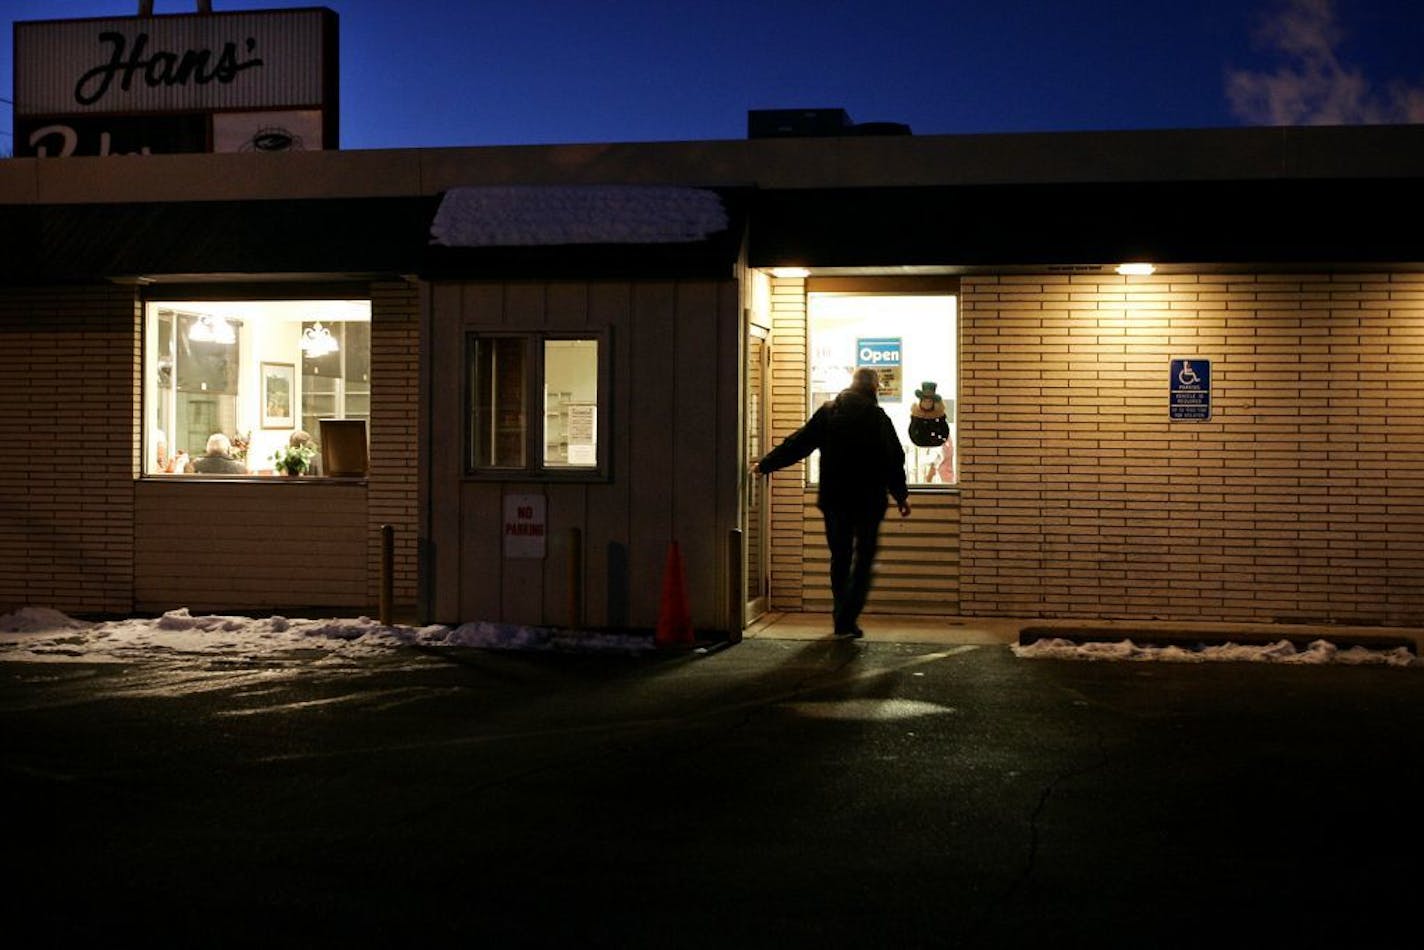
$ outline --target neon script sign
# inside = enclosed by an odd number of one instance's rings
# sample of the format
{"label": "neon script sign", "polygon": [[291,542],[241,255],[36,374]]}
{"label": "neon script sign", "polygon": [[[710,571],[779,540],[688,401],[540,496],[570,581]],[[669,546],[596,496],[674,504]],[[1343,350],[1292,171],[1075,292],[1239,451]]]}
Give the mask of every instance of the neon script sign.
{"label": "neon script sign", "polygon": [[107,95],[116,80],[123,91],[130,91],[136,78],[151,88],[194,85],[201,86],[213,83],[230,84],[244,72],[264,65],[263,59],[254,55],[257,43],[253,36],[246,39],[240,53],[237,43],[228,40],[217,53],[211,49],[189,49],[180,53],[162,50],[148,54],[149,34],[142,32],[135,34],[131,48],[125,36],[117,32],[106,31],[99,34],[99,43],[111,45],[109,60],[84,72],[74,87],[74,100],[82,105],[94,105]]}

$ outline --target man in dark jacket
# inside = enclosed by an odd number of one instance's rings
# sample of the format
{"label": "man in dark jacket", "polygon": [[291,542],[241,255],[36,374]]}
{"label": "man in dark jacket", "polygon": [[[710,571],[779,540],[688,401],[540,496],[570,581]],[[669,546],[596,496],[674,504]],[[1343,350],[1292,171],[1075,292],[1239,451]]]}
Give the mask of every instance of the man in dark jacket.
{"label": "man in dark jacket", "polygon": [[835,635],[854,638],[863,636],[857,621],[868,594],[879,529],[887,508],[886,494],[893,495],[902,518],[910,514],[902,448],[891,421],[877,403],[878,377],[874,369],[863,368],[856,370],[850,387],[819,408],[804,426],[786,438],[752,467],[755,474],[768,474],[802,460],[819,448],[821,452],[817,506],[822,511],[829,550]]}

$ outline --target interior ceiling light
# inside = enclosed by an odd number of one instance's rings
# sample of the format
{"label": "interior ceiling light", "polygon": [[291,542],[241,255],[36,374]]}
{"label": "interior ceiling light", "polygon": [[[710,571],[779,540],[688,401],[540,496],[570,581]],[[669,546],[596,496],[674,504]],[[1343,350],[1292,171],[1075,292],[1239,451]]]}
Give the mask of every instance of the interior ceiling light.
{"label": "interior ceiling light", "polygon": [[302,332],[301,349],[305,355],[315,358],[325,356],[336,352],[340,346],[327,327],[323,326],[320,322],[316,322]]}
{"label": "interior ceiling light", "polygon": [[1119,275],[1128,276],[1151,276],[1155,271],[1155,265],[1145,262],[1130,262],[1117,265],[1116,271]]}
{"label": "interior ceiling light", "polygon": [[809,276],[810,272],[807,268],[801,267],[776,267],[771,269],[772,276],[778,278],[805,278]]}
{"label": "interior ceiling light", "polygon": [[204,342],[231,345],[236,341],[235,331],[230,323],[224,318],[206,314],[200,316],[190,329],[188,335],[189,340],[197,342]]}

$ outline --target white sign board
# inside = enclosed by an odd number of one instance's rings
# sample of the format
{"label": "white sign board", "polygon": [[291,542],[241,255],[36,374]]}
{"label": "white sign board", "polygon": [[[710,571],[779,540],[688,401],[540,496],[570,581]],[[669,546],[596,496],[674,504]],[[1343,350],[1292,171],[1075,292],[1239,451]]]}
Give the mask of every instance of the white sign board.
{"label": "white sign board", "polygon": [[596,449],[596,404],[569,404],[568,411],[569,417],[567,434],[568,440],[568,463],[572,465],[592,466],[597,464]]}
{"label": "white sign board", "polygon": [[328,12],[316,9],[200,15],[18,22],[15,26],[15,111],[22,115],[124,114],[320,106],[323,98],[323,34]]}
{"label": "white sign board", "polygon": [[311,150],[337,147],[338,23],[336,12],[323,8],[15,22],[14,27],[14,146],[16,156],[52,157],[166,152]]}
{"label": "white sign board", "polygon": [[547,532],[545,496],[533,494],[510,494],[503,497],[503,554],[505,558],[541,559],[545,557]]}

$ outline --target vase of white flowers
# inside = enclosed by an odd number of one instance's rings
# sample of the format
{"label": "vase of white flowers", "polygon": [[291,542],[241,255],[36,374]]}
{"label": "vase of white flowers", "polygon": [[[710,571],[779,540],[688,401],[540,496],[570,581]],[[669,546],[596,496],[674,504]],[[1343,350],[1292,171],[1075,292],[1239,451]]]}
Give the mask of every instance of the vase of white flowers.
{"label": "vase of white flowers", "polygon": [[277,471],[289,476],[301,476],[309,467],[312,459],[317,453],[310,445],[288,445],[276,451],[273,456],[274,466]]}

